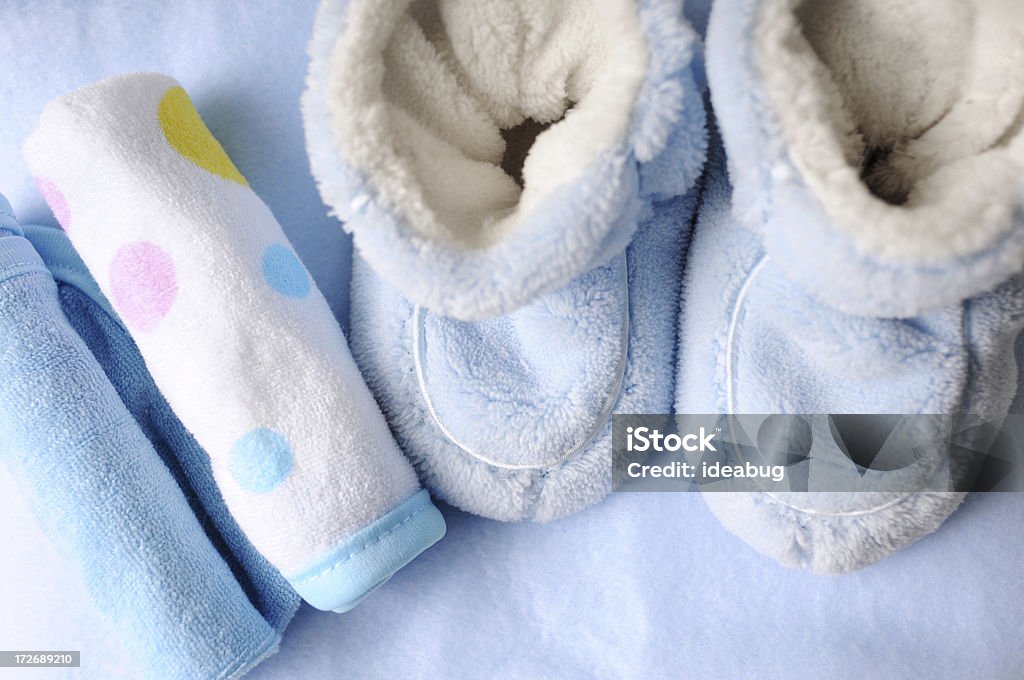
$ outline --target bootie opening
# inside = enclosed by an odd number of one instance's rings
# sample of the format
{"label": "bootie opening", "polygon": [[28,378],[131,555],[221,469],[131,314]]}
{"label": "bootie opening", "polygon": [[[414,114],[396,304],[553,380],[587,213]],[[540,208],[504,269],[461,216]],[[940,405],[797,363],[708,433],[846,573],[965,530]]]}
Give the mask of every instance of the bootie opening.
{"label": "bootie opening", "polygon": [[523,169],[530,150],[539,135],[551,127],[551,123],[542,123],[530,118],[515,126],[501,130],[501,134],[505,144],[505,148],[500,166],[503,171],[522,189],[524,185]]}
{"label": "bootie opening", "polygon": [[934,261],[979,251],[1007,230],[1020,203],[1024,157],[1024,5],[1010,0],[837,0],[767,0],[762,7],[755,33],[757,66],[763,78],[769,107],[777,118],[790,161],[837,225],[854,235],[862,251],[901,261]]}
{"label": "bootie opening", "polygon": [[583,175],[591,163],[623,141],[647,65],[647,48],[634,1],[545,0],[477,2],[473,0],[354,0],[347,11],[345,29],[332,54],[329,105],[334,141],[341,153],[366,177],[379,202],[400,215],[421,237],[466,247],[484,247],[502,238],[550,194]]}

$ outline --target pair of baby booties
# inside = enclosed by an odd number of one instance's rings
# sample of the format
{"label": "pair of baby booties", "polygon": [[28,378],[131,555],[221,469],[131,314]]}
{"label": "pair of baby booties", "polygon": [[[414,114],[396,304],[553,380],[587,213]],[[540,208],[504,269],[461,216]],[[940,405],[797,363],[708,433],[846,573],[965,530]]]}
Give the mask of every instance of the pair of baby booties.
{"label": "pair of baby booties", "polygon": [[[1022,214],[1024,43],[1012,29],[1020,11],[1010,2],[951,2],[941,11],[917,2],[720,1],[713,7],[705,51],[676,1],[515,2],[326,0],[317,15],[304,113],[311,164],[325,201],[354,235],[351,352],[273,218],[198,119],[184,92],[166,77],[128,75],[87,88],[49,106],[25,153],[48,202],[132,334],[167,400],[210,455],[220,491],[249,539],[309,602],[344,611],[443,534],[443,523],[402,452],[431,493],[468,511],[502,520],[552,520],[586,508],[612,491],[610,413],[1006,413],[1018,388],[1014,343],[1021,329],[1024,222]],[[864,567],[936,528],[963,498],[956,493],[822,494],[713,493],[704,497],[729,529],[784,564],[832,573]],[[715,120],[706,116],[705,66]]]}
{"label": "pair of baby booties", "polygon": [[[1014,344],[1023,324],[1024,52],[1020,5],[1010,2],[800,2],[796,0],[719,0],[711,9],[706,51],[674,2],[471,3],[452,0],[434,5],[326,2],[318,17],[304,109],[311,163],[325,200],[351,231],[358,252],[352,282],[351,349],[403,449],[434,494],[473,513],[508,521],[557,519],[595,503],[612,489],[610,413],[793,413],[1006,414],[1018,387]],[[963,499],[957,492],[824,493],[707,493],[706,502],[728,528],[781,563],[823,573],[864,567],[936,529]],[[526,156],[515,145],[542,129]],[[714,116],[705,121],[705,69]]]}

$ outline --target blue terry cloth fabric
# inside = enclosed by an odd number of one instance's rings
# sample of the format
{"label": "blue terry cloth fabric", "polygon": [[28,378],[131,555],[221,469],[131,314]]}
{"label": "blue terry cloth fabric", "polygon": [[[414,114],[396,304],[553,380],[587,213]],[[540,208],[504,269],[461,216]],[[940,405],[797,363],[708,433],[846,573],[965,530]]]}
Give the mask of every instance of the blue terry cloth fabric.
{"label": "blue terry cloth fabric", "polygon": [[[929,170],[892,180],[904,158],[872,143],[908,150],[925,137],[917,128],[900,129],[899,109],[925,110],[912,87],[899,78],[919,79],[937,64],[925,59],[890,83],[880,75],[873,108],[856,98],[863,93],[846,65],[878,63],[893,33],[851,36],[868,21],[857,12],[888,12],[877,2],[809,5],[770,1],[715,4],[712,10],[707,52],[708,82],[726,153],[715,144],[685,274],[676,409],[683,413],[731,413],[1006,414],[1019,382],[1013,345],[1024,324],[1024,268],[1011,243],[1024,235],[1019,209],[1021,173],[1014,176],[1015,191],[1000,184],[1022,148],[1019,129],[976,157],[950,157]],[[879,491],[875,493],[706,493],[703,498],[728,528],[759,550],[788,565],[823,572],[843,572],[864,567],[936,529],[963,499],[959,493]],[[854,241],[881,224],[908,248],[916,230],[931,230],[938,240],[951,229],[983,227],[986,219],[999,226],[1003,235],[983,248],[938,259],[923,242],[901,259]],[[970,197],[976,223],[960,212],[965,187],[972,191],[980,167],[990,169],[994,189]],[[922,42],[919,54],[933,54],[919,24],[890,24],[903,41]],[[816,176],[823,158],[858,139],[861,146],[844,152],[852,167],[839,163],[824,176]],[[813,113],[836,92],[843,96],[830,102],[835,128]],[[839,123],[853,119],[859,125],[853,133]],[[771,89],[786,79],[785,97]],[[981,234],[964,234],[958,248]],[[805,112],[804,120],[789,118],[794,110]],[[807,485],[813,492],[815,468]]]}
{"label": "blue terry cloth fabric", "polygon": [[[304,103],[312,164],[326,201],[348,219],[362,258],[354,262],[350,338],[354,355],[402,445],[433,493],[467,511],[504,521],[557,519],[597,502],[611,490],[611,412],[667,412],[672,402],[674,327],[681,259],[694,209],[693,186],[703,165],[706,137],[699,79],[699,42],[677,3],[656,1],[638,3],[529,3],[528,11],[509,3],[442,2],[403,14],[379,3],[323,2],[311,47],[311,84]],[[361,119],[362,105],[372,100],[391,113],[391,126]],[[483,33],[492,29],[502,40],[477,52]],[[383,85],[366,80],[372,63],[384,67]],[[389,45],[373,37],[384,29],[394,32]]]}
{"label": "blue terry cloth fabric", "polygon": [[59,300],[67,320],[96,358],[123,402],[174,478],[211,542],[227,564],[252,603],[274,629],[281,633],[299,606],[300,598],[282,576],[249,542],[228,510],[214,480],[209,457],[172,411],[154,383],[136,346],[62,230],[47,226],[25,225],[24,232],[57,282]]}
{"label": "blue terry cloth fabric", "polygon": [[276,650],[288,613],[261,604],[264,613],[258,610],[204,530],[176,482],[84,342],[63,313],[55,281],[30,242],[21,235],[7,200],[0,197],[0,224],[8,234],[0,237],[0,433],[0,455],[24,490],[44,530],[78,569],[98,609],[110,617],[142,664],[148,678],[225,678],[238,676]]}

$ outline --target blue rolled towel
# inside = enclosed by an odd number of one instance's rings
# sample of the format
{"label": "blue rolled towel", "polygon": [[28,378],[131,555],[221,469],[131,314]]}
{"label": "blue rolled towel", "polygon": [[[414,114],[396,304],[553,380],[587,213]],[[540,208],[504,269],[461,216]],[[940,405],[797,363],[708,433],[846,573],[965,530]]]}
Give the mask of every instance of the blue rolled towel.
{"label": "blue rolled towel", "polygon": [[321,3],[310,49],[309,86],[303,106],[311,164],[323,197],[351,231],[359,256],[354,263],[351,316],[353,353],[401,444],[431,491],[467,511],[502,520],[555,520],[603,498],[612,489],[610,413],[670,410],[676,310],[682,256],[695,205],[692,189],[703,165],[706,141],[698,40],[676,2],[469,2],[453,0],[425,3],[327,0]]}
{"label": "blue rolled towel", "polygon": [[[708,33],[707,63],[712,102],[725,146],[713,152],[685,276],[676,410],[691,413],[792,414],[979,414],[997,418],[1009,411],[1019,380],[1013,345],[1024,324],[1024,221],[1021,210],[1024,169],[1024,80],[1011,64],[1024,58],[1019,2],[935,7],[912,3],[799,3],[788,0],[747,0],[714,4]],[[812,493],[822,480],[812,466],[807,493],[706,493],[705,500],[726,526],[761,551],[788,565],[820,572],[844,572],[864,567],[936,529],[959,506],[963,493],[937,492],[923,479],[918,493],[881,487],[872,493]]]}
{"label": "blue rolled towel", "polygon": [[47,226],[23,225],[24,235],[30,241],[56,281],[61,307],[70,325],[80,336],[101,366],[123,402],[174,478],[204,530],[255,607],[274,628],[282,632],[299,605],[300,598],[275,568],[252,546],[230,513],[216,485],[208,456],[176,416],[155,384],[136,345],[61,229]]}
{"label": "blue rolled towel", "polygon": [[24,238],[7,201],[0,198],[0,351],[0,456],[24,491],[45,532],[78,569],[97,608],[111,619],[150,678],[233,678],[276,650],[282,629],[292,611],[258,610],[204,530],[177,483],[88,348],[63,313],[55,281],[31,243]]}

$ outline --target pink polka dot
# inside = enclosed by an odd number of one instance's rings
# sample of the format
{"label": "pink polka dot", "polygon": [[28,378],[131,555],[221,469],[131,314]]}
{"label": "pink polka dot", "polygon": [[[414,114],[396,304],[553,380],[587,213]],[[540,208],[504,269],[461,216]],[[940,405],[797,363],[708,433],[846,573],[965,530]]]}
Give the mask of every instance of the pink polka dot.
{"label": "pink polka dot", "polygon": [[66,231],[70,228],[70,215],[66,199],[59,189],[50,181],[41,177],[36,177],[35,181],[44,199],[49,206],[53,214],[62,228]]}
{"label": "pink polka dot", "polygon": [[117,252],[110,263],[110,282],[114,305],[124,321],[132,330],[153,331],[173,305],[178,290],[174,265],[170,256],[158,246],[148,241],[139,241],[124,245]]}

